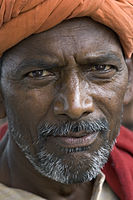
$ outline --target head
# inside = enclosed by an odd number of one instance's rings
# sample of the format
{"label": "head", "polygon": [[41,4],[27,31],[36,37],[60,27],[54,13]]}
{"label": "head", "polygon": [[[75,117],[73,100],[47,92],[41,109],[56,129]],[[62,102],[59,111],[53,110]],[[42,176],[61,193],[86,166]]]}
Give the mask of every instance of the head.
{"label": "head", "polygon": [[44,176],[48,177],[62,183],[77,183],[89,181],[97,175],[107,160],[112,147],[119,132],[124,101],[129,101],[132,96],[128,94],[131,89],[132,81],[131,76],[133,68],[131,58],[126,61],[120,43],[116,35],[108,28],[88,18],[80,18],[66,21],[47,31],[29,37],[5,53],[2,59],[1,78],[1,116],[7,115],[9,124],[9,137],[12,142],[16,143],[21,150],[23,155],[27,158],[36,170]]}

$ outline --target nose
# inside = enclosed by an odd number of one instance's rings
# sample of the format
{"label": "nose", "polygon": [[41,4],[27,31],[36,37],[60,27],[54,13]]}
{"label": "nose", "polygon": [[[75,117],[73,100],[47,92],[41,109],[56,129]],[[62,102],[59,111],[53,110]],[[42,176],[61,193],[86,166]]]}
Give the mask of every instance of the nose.
{"label": "nose", "polygon": [[89,114],[90,112],[91,114],[94,110],[93,98],[92,97],[89,93],[87,84],[85,84],[85,81],[81,80],[81,79],[77,72],[68,72],[70,73],[65,73],[65,75],[63,78],[62,83],[59,90],[58,94],[54,102],[54,111],[55,115],[65,115],[70,118],[73,119],[77,119]]}

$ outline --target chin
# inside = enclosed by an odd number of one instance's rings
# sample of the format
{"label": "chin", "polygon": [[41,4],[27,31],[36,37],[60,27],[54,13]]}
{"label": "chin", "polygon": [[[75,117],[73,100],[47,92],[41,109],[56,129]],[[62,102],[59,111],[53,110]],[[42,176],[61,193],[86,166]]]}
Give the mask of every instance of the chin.
{"label": "chin", "polygon": [[60,156],[53,153],[49,153],[46,149],[42,149],[36,156],[33,156],[29,153],[25,151],[25,155],[36,171],[44,177],[47,177],[55,181],[65,184],[73,184],[86,182],[90,181],[96,177],[101,171],[101,170],[106,162],[107,162],[110,152],[111,151],[114,144],[114,142],[110,145],[107,140],[106,143],[97,150],[91,153],[88,153],[88,151],[82,151],[67,153],[63,155],[65,156]]}

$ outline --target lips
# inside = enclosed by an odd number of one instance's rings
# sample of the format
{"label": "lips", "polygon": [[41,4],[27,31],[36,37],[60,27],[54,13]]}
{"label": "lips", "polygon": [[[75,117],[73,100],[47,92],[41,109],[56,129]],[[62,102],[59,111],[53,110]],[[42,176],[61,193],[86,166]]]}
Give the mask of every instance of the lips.
{"label": "lips", "polygon": [[89,133],[83,132],[76,132],[74,133],[70,133],[66,136],[55,136],[57,137],[50,136],[53,138],[51,138],[53,142],[57,143],[56,144],[65,148],[72,148],[81,147],[88,146],[94,142],[97,137],[98,133],[98,132]]}

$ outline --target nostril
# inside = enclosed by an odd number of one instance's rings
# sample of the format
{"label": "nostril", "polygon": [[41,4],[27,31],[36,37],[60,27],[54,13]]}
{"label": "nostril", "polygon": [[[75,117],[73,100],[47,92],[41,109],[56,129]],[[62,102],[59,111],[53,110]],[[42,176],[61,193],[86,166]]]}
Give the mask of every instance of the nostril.
{"label": "nostril", "polygon": [[83,113],[84,116],[86,116],[90,113],[86,111],[86,112]]}

